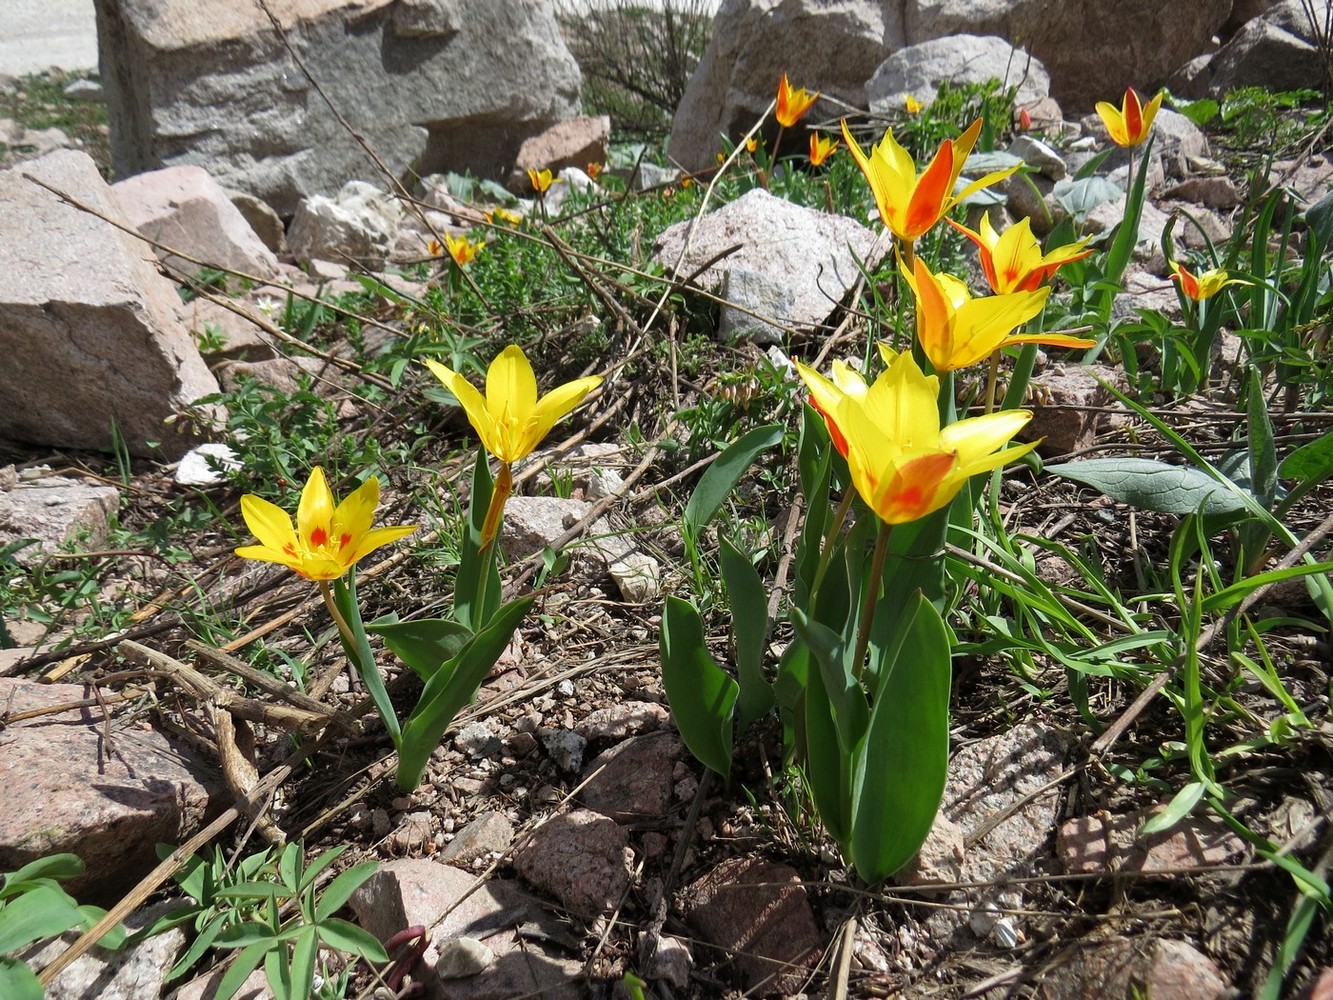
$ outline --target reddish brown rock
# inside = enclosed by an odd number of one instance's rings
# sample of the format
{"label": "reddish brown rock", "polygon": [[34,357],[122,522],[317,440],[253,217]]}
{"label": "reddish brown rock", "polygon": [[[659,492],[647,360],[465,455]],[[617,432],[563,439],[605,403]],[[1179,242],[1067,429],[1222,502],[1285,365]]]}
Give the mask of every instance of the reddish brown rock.
{"label": "reddish brown rock", "polygon": [[740,858],[727,861],[688,888],[685,903],[686,919],[706,941],[724,951],[742,975],[750,995],[771,996],[797,994],[813,964],[818,960],[822,943],[809,901],[798,873],[790,867],[756,858]]}
{"label": "reddish brown rock", "polygon": [[515,867],[525,880],[557,897],[573,914],[592,919],[610,913],[620,904],[629,885],[633,851],[628,847],[629,833],[609,818],[584,808],[553,817],[514,855]]}
{"label": "reddish brown rock", "polygon": [[541,133],[525,140],[519,148],[510,186],[527,194],[531,189],[526,173],[528,169],[549,169],[556,173],[566,167],[575,167],[585,171],[590,163],[600,166],[605,162],[610,135],[610,118],[606,116],[580,116],[556,123]]}
{"label": "reddish brown rock", "polygon": [[1154,1000],[1217,1000],[1230,995],[1230,989],[1212,962],[1186,942],[1167,939],[1139,939],[1113,938],[1093,944],[1071,948],[1065,954],[1063,963],[1050,972],[1041,985],[1041,1000],[1086,1000],[1091,997],[1150,997]]}
{"label": "reddish brown rock", "polygon": [[[0,787],[5,788],[5,808],[0,811],[0,870],[13,870],[40,857],[59,852],[75,853],[84,861],[88,874],[66,886],[76,897],[110,898],[157,864],[156,843],[181,843],[201,826],[222,785],[213,767],[156,731],[137,722],[129,723],[114,703],[105,710],[85,707],[23,720],[6,727],[0,739]],[[39,685],[25,680],[5,679],[0,680],[0,701],[11,714],[84,701],[92,696],[91,688],[75,684]]]}
{"label": "reddish brown rock", "polygon": [[585,774],[585,784],[579,798],[586,807],[621,822],[626,822],[663,816],[673,802],[674,768],[684,749],[680,739],[671,732],[660,732],[628,740],[602,753],[589,764]]}
{"label": "reddish brown rock", "polygon": [[1063,824],[1057,834],[1057,852],[1065,873],[1091,873],[1111,870],[1123,872],[1163,872],[1221,864],[1243,853],[1244,842],[1218,819],[1208,816],[1188,817],[1172,829],[1143,838],[1137,832],[1150,815],[1140,812],[1118,816],[1099,815],[1075,818]]}

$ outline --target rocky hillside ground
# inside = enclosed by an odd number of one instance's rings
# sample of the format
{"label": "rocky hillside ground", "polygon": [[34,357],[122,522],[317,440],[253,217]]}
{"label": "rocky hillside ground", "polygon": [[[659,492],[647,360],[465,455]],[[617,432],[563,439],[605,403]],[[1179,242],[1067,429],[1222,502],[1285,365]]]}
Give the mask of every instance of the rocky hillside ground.
{"label": "rocky hillside ground", "polygon": [[[877,363],[872,340],[911,337],[911,295],[872,218],[870,189],[845,149],[812,168],[802,139],[769,135],[696,176],[653,165],[657,151],[613,147],[594,184],[569,175],[544,199],[497,205],[494,190],[450,178],[429,204],[481,248],[465,264],[424,238],[378,269],[281,262],[263,283],[208,267],[180,286],[187,322],[222,391],[174,422],[215,447],[182,460],[0,444],[0,684],[5,700],[0,868],[69,850],[87,870],[52,870],[75,897],[158,934],[115,950],[97,947],[62,972],[50,996],[213,996],[259,966],[237,996],[260,996],[264,970],[314,980],[320,996],[502,997],[732,997],[762,995],[1223,998],[1333,995],[1328,870],[1333,848],[1330,604],[1299,572],[1306,553],[1326,580],[1333,525],[1329,225],[1328,103],[1317,93],[1239,89],[1220,102],[1161,111],[1150,196],[1128,266],[1108,284],[1107,266],[1132,167],[1093,120],[1030,120],[996,87],[969,86],[853,124],[876,141],[887,123],[920,164],[983,111],[985,170],[1022,160],[1028,181],[1004,188],[1011,213],[1026,193],[1048,247],[1088,235],[1095,254],[1061,269],[1040,327],[1093,337],[1096,349],[1028,352],[1041,456],[995,480],[971,530],[949,536],[952,750],[940,817],[921,857],[883,886],[862,885],[818,820],[773,713],[737,734],[729,781],[703,767],[686,746],[664,691],[659,646],[665,595],[692,600],[718,662],[735,662],[718,539],[732,539],[784,603],[800,523],[796,434],[805,394],[788,361]],[[477,441],[457,404],[419,361],[429,356],[477,382],[505,344],[524,347],[544,390],[595,373],[603,384],[517,468],[503,533],[502,591],[535,603],[408,793],[394,786],[395,754],[315,585],[280,566],[243,560],[245,493],[293,511],[312,467],[321,465],[339,498],[373,475],[383,490],[377,523],[419,527],[360,563],[363,617],[433,618],[452,605]],[[0,158],[21,165],[52,147],[83,146],[109,178],[105,122],[66,80],[28,77],[0,93]],[[690,497],[720,448],[770,423],[780,432],[698,537],[682,530]],[[984,283],[973,244],[941,225],[919,242],[933,266]],[[1123,457],[1161,462],[1148,481],[1052,474],[1050,465]],[[73,941],[17,931],[0,948],[53,975]],[[1169,260],[1239,279],[1201,306],[1170,279]],[[423,685],[374,640],[392,702],[406,715]],[[33,871],[5,885],[0,932],[32,898],[60,910]],[[957,376],[958,411],[984,404],[985,367]],[[1194,517],[1222,476],[1241,508]],[[762,670],[771,677],[792,634],[781,625],[763,643]],[[358,927],[385,945],[390,962],[357,962]],[[151,873],[156,842],[193,853]]]}

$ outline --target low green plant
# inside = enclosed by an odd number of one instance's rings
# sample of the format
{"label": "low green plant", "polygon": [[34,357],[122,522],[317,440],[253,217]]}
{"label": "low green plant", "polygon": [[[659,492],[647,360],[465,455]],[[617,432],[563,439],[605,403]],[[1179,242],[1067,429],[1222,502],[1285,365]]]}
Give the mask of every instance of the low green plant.
{"label": "low green plant", "polygon": [[[65,853],[45,857],[4,875],[0,893],[0,995],[9,1000],[42,1000],[46,993],[37,977],[15,953],[38,941],[58,936],[76,927],[87,930],[105,916],[105,911],[97,907],[79,904],[58,884],[84,874],[84,865],[76,855]],[[118,928],[101,939],[102,946],[113,950],[121,947],[126,939],[122,928]]]}
{"label": "low green plant", "polygon": [[[378,964],[388,962],[388,955],[376,937],[335,915],[376,869],[379,862],[367,861],[340,872],[323,890],[317,890],[317,880],[346,849],[335,847],[307,864],[302,843],[294,842],[285,847],[272,863],[266,857],[251,866],[248,877],[236,878],[219,872],[214,865],[196,864],[181,885],[192,895],[197,908],[192,916],[212,938],[206,947],[237,952],[215,990],[216,1000],[230,1000],[252,972],[262,964],[268,984],[277,1000],[307,1000],[312,994],[321,951],[330,949]],[[186,957],[202,955],[198,937]]]}

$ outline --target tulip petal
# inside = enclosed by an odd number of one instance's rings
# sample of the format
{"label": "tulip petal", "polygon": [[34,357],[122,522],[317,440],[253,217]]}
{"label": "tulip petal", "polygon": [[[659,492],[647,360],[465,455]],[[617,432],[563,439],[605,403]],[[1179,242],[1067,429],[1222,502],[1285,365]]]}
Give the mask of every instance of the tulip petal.
{"label": "tulip petal", "polygon": [[587,376],[564,384],[550,391],[538,401],[525,422],[523,436],[523,447],[520,454],[513,459],[515,461],[529,453],[548,434],[555,424],[579,405],[589,393],[602,382],[600,376]]}
{"label": "tulip petal", "polygon": [[957,452],[963,465],[970,465],[979,458],[989,455],[1012,439],[1032,418],[1031,410],[1003,410],[994,413],[963,419],[947,426],[940,432],[940,448]]}
{"label": "tulip petal", "polygon": [[290,543],[294,543],[297,537],[289,515],[274,504],[253,494],[247,494],[241,497],[241,510],[243,519],[251,532],[263,546],[280,552]]}
{"label": "tulip petal", "polygon": [[1098,342],[1094,339],[1077,337],[1071,335],[1054,333],[1039,333],[1035,334],[1016,334],[1005,338],[1003,345],[1033,343],[1051,346],[1069,348],[1088,348],[1096,346]]}
{"label": "tulip petal", "polygon": [[933,227],[943,214],[948,200],[952,194],[955,172],[955,152],[953,143],[946,139],[911,192],[902,224],[901,236],[905,239],[915,240]]}
{"label": "tulip petal", "polygon": [[486,378],[486,392],[487,408],[495,423],[503,427],[508,419],[519,424],[537,405],[537,383],[530,363],[520,347],[510,344],[491,361]]}
{"label": "tulip petal", "polygon": [[487,407],[486,401],[479,391],[461,374],[431,359],[424,359],[424,363],[447,389],[455,396],[485,448],[494,454],[499,444],[496,426]]}
{"label": "tulip petal", "polygon": [[315,549],[327,543],[334,513],[334,501],[322,467],[315,465],[302,491],[296,517],[297,531],[303,543]]}
{"label": "tulip petal", "polygon": [[349,565],[358,561],[373,551],[385,545],[393,542],[415,531],[418,526],[412,525],[404,526],[387,526],[369,530],[361,537],[355,548],[347,558]]}

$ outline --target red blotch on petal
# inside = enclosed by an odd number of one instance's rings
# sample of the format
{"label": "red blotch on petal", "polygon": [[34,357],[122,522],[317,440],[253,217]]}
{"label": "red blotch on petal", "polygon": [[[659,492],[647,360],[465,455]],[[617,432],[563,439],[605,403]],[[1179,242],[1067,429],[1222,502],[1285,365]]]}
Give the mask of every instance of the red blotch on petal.
{"label": "red blotch on petal", "polygon": [[322,527],[317,527],[312,530],[310,538],[313,547],[320,547],[325,545],[328,540],[328,532]]}
{"label": "red blotch on petal", "polygon": [[350,544],[352,537],[350,533],[345,533],[340,536],[339,545],[339,550],[345,549]]}

